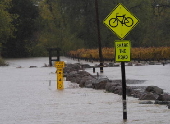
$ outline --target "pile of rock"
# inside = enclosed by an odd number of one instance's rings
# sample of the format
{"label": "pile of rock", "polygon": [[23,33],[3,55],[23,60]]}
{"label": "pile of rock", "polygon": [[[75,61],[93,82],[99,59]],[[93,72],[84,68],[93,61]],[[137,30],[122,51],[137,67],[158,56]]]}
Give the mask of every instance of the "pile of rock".
{"label": "pile of rock", "polygon": [[[69,64],[64,68],[64,72],[66,76],[66,80],[75,83],[79,84],[80,87],[92,88],[97,89],[103,89],[107,91],[108,92],[114,93],[120,95],[122,95],[122,87],[121,80],[110,80],[106,77],[102,77],[98,75],[92,75],[84,70],[85,67],[91,67],[88,65],[82,65],[78,63],[76,64]],[[170,110],[170,95],[162,91],[164,90],[156,86],[151,86],[145,87],[147,86],[127,86],[126,91],[128,96],[132,96],[136,98],[139,98],[139,100],[146,100],[139,103],[144,104],[150,104],[154,102],[148,101],[149,100],[154,100],[155,102],[155,104],[166,104]],[[126,80],[127,84],[140,83],[145,81],[135,80]]]}
{"label": "pile of rock", "polygon": [[99,79],[95,76],[92,75],[87,72],[82,70],[83,71],[73,71],[69,73],[67,73],[66,79],[67,81],[71,81],[71,82],[79,84],[80,87],[92,88],[97,89],[104,89],[107,82],[108,82],[108,78],[105,78]]}

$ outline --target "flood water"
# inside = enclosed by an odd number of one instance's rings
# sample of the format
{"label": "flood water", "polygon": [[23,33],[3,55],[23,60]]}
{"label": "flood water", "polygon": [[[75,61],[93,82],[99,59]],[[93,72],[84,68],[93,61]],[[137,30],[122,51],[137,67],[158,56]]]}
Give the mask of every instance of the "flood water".
{"label": "flood water", "polygon": [[[152,104],[148,105],[144,104],[139,104],[139,100],[131,97],[127,97],[127,109],[128,117],[127,122],[123,122],[122,107],[122,100],[121,96],[111,93],[107,93],[103,90],[97,90],[84,88],[80,88],[75,84],[64,80],[64,90],[56,90],[56,80],[55,67],[42,67],[44,63],[48,64],[48,60],[47,56],[42,58],[11,59],[6,60],[11,65],[4,67],[0,67],[0,124],[169,124],[170,120],[170,109],[163,105],[158,105]],[[143,84],[139,85],[153,85],[160,86],[165,91],[170,93],[170,80],[169,78],[170,74],[169,72],[170,66],[168,65],[165,66],[157,65],[156,66],[126,67],[126,78],[131,79],[148,80]],[[121,74],[120,67],[116,67],[112,68],[104,68],[104,75],[109,77],[109,79],[121,79]],[[64,57],[60,59],[69,63],[73,63],[77,62]],[[87,69],[88,72],[92,73],[92,69]],[[31,66],[38,66],[35,68],[28,68]],[[97,68],[96,71],[100,72]],[[94,64],[93,62],[88,64]]]}
{"label": "flood water", "polygon": [[[142,86],[151,86],[149,85],[157,86],[161,88],[166,92],[170,93],[170,64],[168,64],[164,66],[162,65],[155,65],[137,66],[127,66],[125,67],[126,73],[126,79],[129,80],[146,80],[145,83],[141,84],[136,84],[135,86],[139,85]],[[121,79],[121,67],[114,67],[110,68],[106,67],[105,69],[104,67],[104,73],[102,75],[106,76],[110,79],[114,80],[117,79]],[[88,72],[92,73],[93,70],[91,69],[87,69]],[[96,68],[96,72],[100,72],[99,68]]]}

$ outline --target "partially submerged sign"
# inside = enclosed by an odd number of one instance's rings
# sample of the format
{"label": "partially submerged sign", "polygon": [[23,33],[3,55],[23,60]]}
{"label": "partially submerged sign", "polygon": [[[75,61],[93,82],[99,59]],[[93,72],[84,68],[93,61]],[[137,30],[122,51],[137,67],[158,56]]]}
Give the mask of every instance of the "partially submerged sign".
{"label": "partially submerged sign", "polygon": [[65,66],[65,65],[64,61],[56,61],[54,66],[57,68],[64,68]]}
{"label": "partially submerged sign", "polygon": [[64,61],[56,61],[54,66],[57,68],[57,89],[63,89],[64,88],[63,81],[63,69],[65,66],[65,65]]}
{"label": "partially submerged sign", "polygon": [[64,88],[63,83],[63,69],[59,68],[57,70],[57,89],[63,89]]}
{"label": "partially submerged sign", "polygon": [[115,61],[118,62],[127,62],[131,61],[130,51],[131,47],[130,41],[126,40],[116,40],[115,43],[115,54],[116,52]]}

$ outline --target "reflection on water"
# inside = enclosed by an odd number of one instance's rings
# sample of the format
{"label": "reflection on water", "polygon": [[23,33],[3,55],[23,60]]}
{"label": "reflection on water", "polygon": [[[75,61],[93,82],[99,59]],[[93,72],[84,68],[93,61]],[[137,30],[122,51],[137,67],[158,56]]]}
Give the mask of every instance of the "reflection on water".
{"label": "reflection on water", "polygon": [[[128,111],[128,119],[126,123],[122,119],[122,105],[121,96],[110,93],[106,93],[101,90],[96,90],[83,88],[79,88],[76,84],[64,81],[65,90],[56,90],[56,80],[55,67],[42,67],[44,63],[48,64],[48,58],[44,58],[38,58],[16,59],[8,59],[10,66],[4,67],[0,67],[0,120],[1,124],[137,124],[168,124],[170,120],[169,116],[170,114],[170,110],[166,106],[154,105],[146,105],[138,104],[139,100],[129,97],[128,98],[127,103]],[[167,88],[166,90],[170,89],[168,86],[164,86],[163,82],[169,81],[168,76],[169,76],[168,71],[169,66],[159,66],[153,67],[127,67],[127,79],[136,79],[149,80],[145,84],[153,83],[158,84],[163,87]],[[108,68],[104,68],[105,73],[109,78],[116,79],[120,79],[120,67],[116,68],[112,68],[112,70]],[[70,63],[74,63],[75,61],[62,57],[61,59]],[[28,68],[31,66],[37,66],[37,68]],[[21,66],[21,69],[16,67]],[[89,69],[88,72],[93,71]],[[51,82],[50,86],[49,84],[50,80]]]}

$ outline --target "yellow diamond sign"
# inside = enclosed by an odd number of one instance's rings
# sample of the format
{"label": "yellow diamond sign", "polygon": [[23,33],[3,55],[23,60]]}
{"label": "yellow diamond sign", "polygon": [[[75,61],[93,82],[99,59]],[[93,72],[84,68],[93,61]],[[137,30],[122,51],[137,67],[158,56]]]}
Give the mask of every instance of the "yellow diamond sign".
{"label": "yellow diamond sign", "polygon": [[125,7],[120,3],[112,10],[112,12],[104,19],[103,23],[112,31],[121,39],[124,39],[131,30],[137,25],[139,21],[135,15],[134,15]]}

